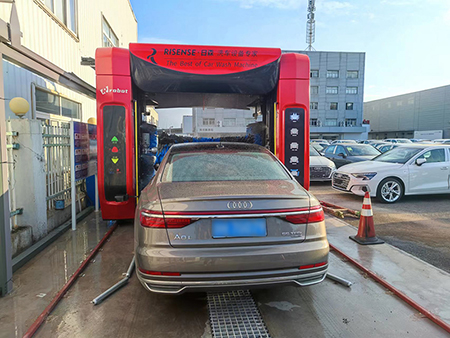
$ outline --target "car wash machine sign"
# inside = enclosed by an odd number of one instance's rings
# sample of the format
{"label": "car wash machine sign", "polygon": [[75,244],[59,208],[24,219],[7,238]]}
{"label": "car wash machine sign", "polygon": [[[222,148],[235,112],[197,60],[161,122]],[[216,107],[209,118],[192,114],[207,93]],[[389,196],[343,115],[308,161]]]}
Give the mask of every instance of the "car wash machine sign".
{"label": "car wash machine sign", "polygon": [[203,49],[191,48],[181,48],[164,48],[160,50],[153,48],[147,56],[147,60],[162,67],[190,70],[195,70],[207,68],[219,68],[226,69],[231,72],[254,69],[260,66],[260,61],[258,58],[258,50],[245,48],[221,48],[207,47]]}

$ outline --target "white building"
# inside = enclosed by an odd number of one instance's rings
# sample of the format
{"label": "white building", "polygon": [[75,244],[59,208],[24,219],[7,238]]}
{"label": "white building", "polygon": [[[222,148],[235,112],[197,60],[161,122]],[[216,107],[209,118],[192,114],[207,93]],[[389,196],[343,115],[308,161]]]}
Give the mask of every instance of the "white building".
{"label": "white building", "polygon": [[[195,136],[202,137],[238,136],[246,135],[246,127],[247,125],[256,121],[253,116],[254,112],[254,109],[247,110],[218,108],[193,108],[193,131]],[[262,119],[260,115],[258,121]]]}
{"label": "white building", "polygon": [[182,129],[182,134],[187,135],[192,135],[193,133],[193,116],[191,115],[185,115],[183,116]]}
{"label": "white building", "polygon": [[[81,57],[94,58],[96,48],[104,46],[114,46],[128,48],[128,43],[137,41],[137,22],[130,4],[128,0],[77,0],[15,0],[15,9],[11,3],[0,3],[0,34],[3,42],[2,69],[0,73],[3,77],[4,92],[0,95],[5,98],[5,118],[15,118],[8,106],[8,99],[18,96],[25,98],[32,105],[26,118],[73,118],[83,121],[96,116],[95,89],[95,69],[81,65]],[[12,33],[10,35],[6,28],[8,22]]]}
{"label": "white building", "polygon": [[[70,155],[68,121],[72,120],[84,122],[96,116],[96,95],[94,62],[95,50],[100,47],[114,46],[128,48],[128,43],[137,41],[137,23],[129,0],[16,0],[0,2],[0,97],[3,101],[0,105],[0,204],[7,223],[15,230],[12,235],[12,255],[16,254],[28,246],[44,237],[55,228],[70,218]],[[9,101],[15,97],[25,98],[31,107],[22,119],[18,119],[9,108]],[[86,198],[84,182],[77,183],[77,210],[84,208]],[[65,200],[65,210],[55,210],[55,200]]]}

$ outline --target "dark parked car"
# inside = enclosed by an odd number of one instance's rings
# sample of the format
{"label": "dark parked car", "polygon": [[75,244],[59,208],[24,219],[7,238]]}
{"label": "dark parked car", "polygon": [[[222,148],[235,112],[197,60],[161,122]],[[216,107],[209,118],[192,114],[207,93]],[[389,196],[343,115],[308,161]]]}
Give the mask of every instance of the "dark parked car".
{"label": "dark parked car", "polygon": [[264,147],[239,143],[192,143],[172,146],[164,158],[153,180],[142,192],[137,209],[135,221],[135,253],[138,279],[147,290],[167,294],[178,294],[188,291],[200,291],[230,289],[242,289],[284,284],[306,286],[322,282],[327,274],[329,248],[326,236],[323,211],[318,200],[302,187],[279,160]]}
{"label": "dark parked car", "polygon": [[372,146],[364,144],[337,144],[331,145],[326,148],[324,152],[324,156],[330,159],[335,163],[337,168],[350,163],[365,161],[370,160],[375,157],[381,154],[381,152]]}
{"label": "dark parked car", "polygon": [[379,147],[376,148],[382,153],[384,153],[399,146],[399,144],[388,144],[384,145],[380,145]]}

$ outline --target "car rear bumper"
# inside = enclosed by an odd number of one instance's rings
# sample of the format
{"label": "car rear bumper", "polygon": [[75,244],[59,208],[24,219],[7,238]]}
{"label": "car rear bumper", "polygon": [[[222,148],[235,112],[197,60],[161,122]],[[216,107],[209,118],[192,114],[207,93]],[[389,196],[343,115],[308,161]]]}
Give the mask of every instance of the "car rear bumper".
{"label": "car rear bumper", "polygon": [[300,270],[297,268],[269,271],[259,271],[232,273],[198,274],[181,274],[181,276],[152,276],[144,274],[138,270],[137,275],[140,282],[147,290],[157,293],[171,294],[176,295],[186,292],[196,292],[219,291],[242,289],[265,288],[267,287],[288,284],[298,286],[308,286],[322,282],[326,277],[328,265],[310,269]]}
{"label": "car rear bumper", "polygon": [[[266,287],[271,285],[286,284],[305,286],[319,283],[325,278],[327,271],[327,265],[304,269],[298,269],[302,266],[320,263],[328,261],[329,246],[325,237],[317,240],[293,244],[238,247],[198,248],[150,248],[136,247],[136,256],[137,274],[140,281],[147,290],[160,293],[179,294],[188,291],[202,291]],[[164,272],[181,273],[177,276],[153,275],[141,272],[141,270]]]}

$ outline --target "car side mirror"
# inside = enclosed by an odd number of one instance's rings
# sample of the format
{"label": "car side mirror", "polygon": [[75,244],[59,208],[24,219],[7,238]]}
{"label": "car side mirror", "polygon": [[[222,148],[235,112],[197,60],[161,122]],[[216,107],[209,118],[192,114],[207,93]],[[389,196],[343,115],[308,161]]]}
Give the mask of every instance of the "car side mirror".
{"label": "car side mirror", "polygon": [[418,160],[417,158],[415,162],[416,164],[416,165],[420,166],[426,162],[426,159],[424,158],[418,158]]}
{"label": "car side mirror", "polygon": [[159,163],[158,163],[154,165],[154,169],[157,171],[159,169],[160,165]]}
{"label": "car side mirror", "polygon": [[337,155],[343,158],[346,158],[347,156],[343,153],[340,153]]}

